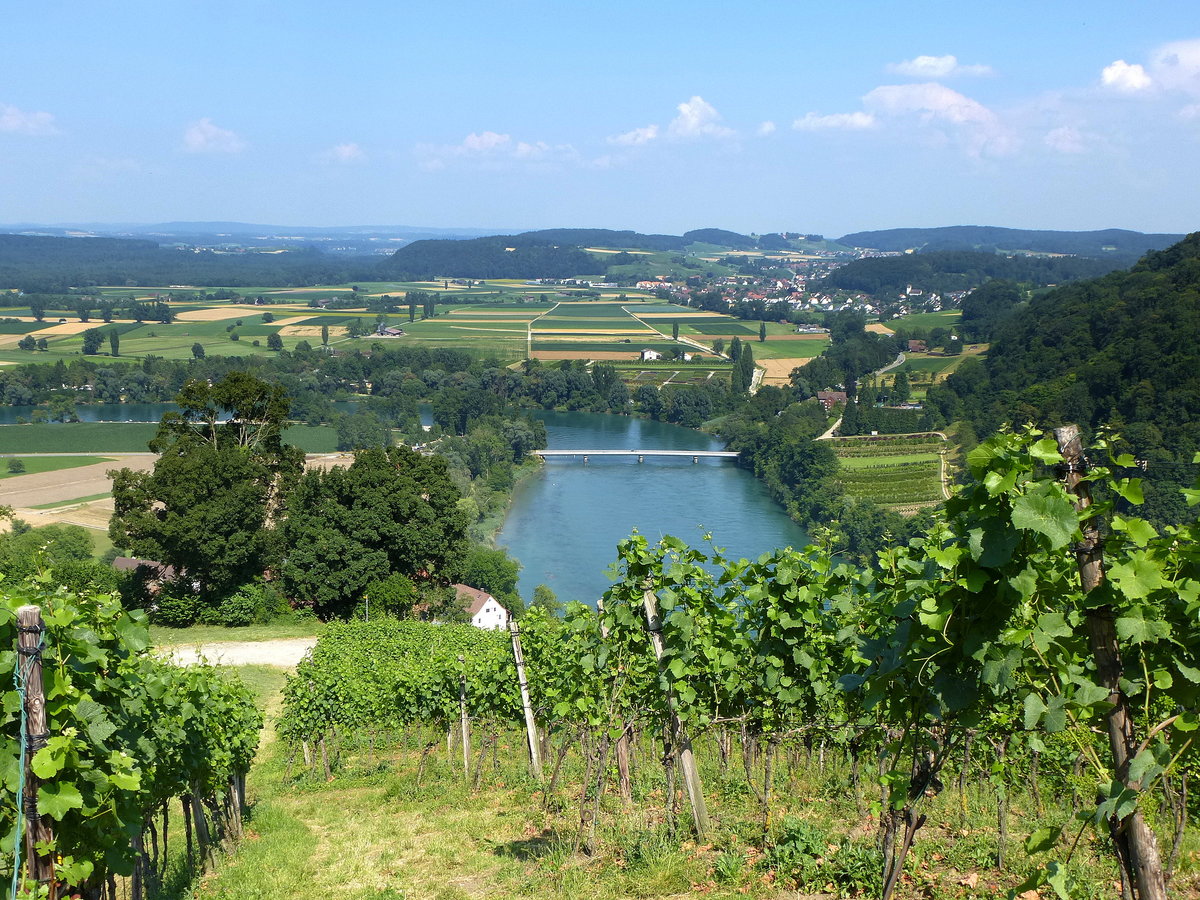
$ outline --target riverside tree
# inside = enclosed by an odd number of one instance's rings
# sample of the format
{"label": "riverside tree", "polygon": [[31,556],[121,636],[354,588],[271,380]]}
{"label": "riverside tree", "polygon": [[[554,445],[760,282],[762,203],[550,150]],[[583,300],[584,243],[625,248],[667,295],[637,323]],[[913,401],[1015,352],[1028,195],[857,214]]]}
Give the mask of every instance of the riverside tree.
{"label": "riverside tree", "polygon": [[282,428],[289,409],[283,388],[268,384],[244,372],[233,372],[211,385],[196,378],[187,382],[176,399],[183,411],[165,414],[150,448],[160,454],[151,473],[123,469],[113,472],[114,515],[110,524],[110,535],[117,546],[130,549],[134,554],[170,564],[193,584],[220,597],[261,574],[266,567],[272,519],[279,510],[281,494],[298,478],[303,465],[303,452],[282,442]]}
{"label": "riverside tree", "polygon": [[361,449],[350,466],[307,471],[288,500],[288,516],[279,529],[280,545],[284,549],[280,572],[286,594],[313,606],[321,617],[349,614],[368,586],[397,572],[417,582],[446,584],[458,578],[460,562],[467,548],[467,517],[459,508],[460,495],[450,478],[445,459],[423,456],[405,447]]}

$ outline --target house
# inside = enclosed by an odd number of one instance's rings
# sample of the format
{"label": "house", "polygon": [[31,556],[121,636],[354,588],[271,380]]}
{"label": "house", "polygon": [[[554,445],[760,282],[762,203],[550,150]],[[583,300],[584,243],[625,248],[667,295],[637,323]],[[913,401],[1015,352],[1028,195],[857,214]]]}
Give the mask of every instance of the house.
{"label": "house", "polygon": [[823,390],[817,392],[817,398],[823,409],[828,413],[836,404],[846,404],[848,399],[846,391],[835,391]]}
{"label": "house", "polygon": [[120,572],[134,572],[150,596],[154,596],[158,594],[163,585],[176,579],[178,573],[174,566],[156,561],[122,556],[117,556],[112,562],[112,567]]}
{"label": "house", "polygon": [[405,335],[405,331],[401,328],[390,326],[381,325],[377,327],[376,336],[381,337],[397,337]]}
{"label": "house", "polygon": [[911,352],[915,353],[922,352],[920,353],[927,352],[927,346],[925,341],[921,340],[907,340],[907,352]]}
{"label": "house", "polygon": [[452,585],[465,608],[472,624],[476,627],[488,630],[499,630],[507,628],[511,617],[509,613],[493,596],[482,590],[461,584]]}
{"label": "house", "polygon": [[646,348],[641,351],[640,356],[641,361],[650,361],[662,359],[662,354],[652,349]]}

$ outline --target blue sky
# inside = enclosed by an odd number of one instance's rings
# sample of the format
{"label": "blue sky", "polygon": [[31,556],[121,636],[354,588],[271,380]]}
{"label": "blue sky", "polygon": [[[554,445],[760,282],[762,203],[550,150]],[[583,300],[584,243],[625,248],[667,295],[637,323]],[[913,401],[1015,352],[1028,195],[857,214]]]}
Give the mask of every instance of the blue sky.
{"label": "blue sky", "polygon": [[836,235],[859,229],[960,224],[1073,229],[1112,227],[1185,232],[1200,227],[1200,11],[1188,2],[1012,2],[1004,5],[951,2],[599,2],[321,2],[97,0],[88,4],[48,1],[6,7],[0,89],[0,222],[137,222],[223,220],[299,225],[395,224],[482,228],[607,227],[670,232],[713,226],[748,232],[795,230]]}

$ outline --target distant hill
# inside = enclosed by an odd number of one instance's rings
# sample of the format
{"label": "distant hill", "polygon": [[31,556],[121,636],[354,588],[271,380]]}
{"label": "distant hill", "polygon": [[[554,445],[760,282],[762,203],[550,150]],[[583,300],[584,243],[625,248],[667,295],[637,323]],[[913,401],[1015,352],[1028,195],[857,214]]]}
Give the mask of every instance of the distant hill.
{"label": "distant hill", "polygon": [[1149,461],[1145,476],[1156,488],[1149,508],[1159,520],[1177,520],[1183,509],[1175,488],[1195,477],[1192,455],[1200,449],[1200,281],[1200,231],[1165,250],[1150,252],[1131,270],[1064,286],[1032,300],[998,325],[986,360],[968,359],[943,384],[931,387],[927,399],[949,419],[966,419],[981,438],[1007,422],[1055,425],[1072,422],[1091,429],[1112,424],[1130,443],[1137,457]]}
{"label": "distant hill", "polygon": [[511,237],[486,237],[463,241],[431,240],[417,241],[396,251],[382,267],[383,276],[403,280],[426,280],[431,278],[452,276],[467,278],[569,278],[582,275],[600,275],[606,267],[596,256],[572,246],[561,246],[546,240],[536,240],[527,235]]}
{"label": "distant hill", "polygon": [[836,269],[816,285],[824,290],[837,289],[870,294],[876,297],[896,296],[908,286],[939,293],[972,289],[993,279],[1003,279],[1037,286],[1059,284],[1084,278],[1097,277],[1129,264],[1122,259],[1107,258],[1006,256],[995,252],[969,251],[926,251],[898,256],[870,257],[852,261]]}
{"label": "distant hill", "polygon": [[1119,229],[1080,232],[1016,229],[987,226],[951,226],[936,228],[904,228],[853,233],[839,239],[840,243],[855,247],[891,251],[902,251],[911,249],[936,250],[1026,251],[1040,253],[1060,253],[1119,260],[1118,264],[1130,264],[1147,251],[1166,248],[1184,237],[1180,234],[1149,234]]}
{"label": "distant hill", "polygon": [[633,231],[623,231],[604,229],[559,228],[526,232],[510,237],[510,244],[553,244],[562,246],[593,247],[658,251],[678,251],[683,249],[686,243],[681,236],[654,234],[643,234]]}

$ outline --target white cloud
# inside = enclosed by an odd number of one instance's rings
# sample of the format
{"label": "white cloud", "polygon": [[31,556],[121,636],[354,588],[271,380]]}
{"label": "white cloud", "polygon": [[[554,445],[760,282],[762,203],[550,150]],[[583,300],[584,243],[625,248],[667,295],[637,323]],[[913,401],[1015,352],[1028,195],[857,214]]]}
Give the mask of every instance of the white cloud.
{"label": "white cloud", "polygon": [[633,129],[627,132],[607,138],[608,143],[623,146],[641,146],[657,138],[659,133],[659,127],[656,123],[647,126]]}
{"label": "white cloud", "polygon": [[910,77],[929,79],[935,79],[959,76],[978,76],[991,75],[993,71],[990,66],[978,64],[961,65],[955,55],[936,56],[922,55],[910,60],[889,64],[887,70],[894,73]]}
{"label": "white cloud", "polygon": [[1102,83],[1106,86],[1125,93],[1133,93],[1145,90],[1151,87],[1153,82],[1141,64],[1129,64],[1124,59],[1119,59],[1103,69],[1101,75]]}
{"label": "white cloud", "polygon": [[720,138],[730,137],[736,134],[733,130],[719,124],[721,116],[712,105],[699,96],[694,96],[689,100],[677,105],[678,114],[670,123],[667,130],[672,137],[683,138],[713,137]]}
{"label": "white cloud", "polygon": [[847,113],[838,113],[822,115],[812,112],[807,113],[804,117],[794,120],[792,127],[797,130],[862,130],[872,128],[876,125],[875,115],[861,111]]}
{"label": "white cloud", "polygon": [[1149,65],[1153,80],[1164,88],[1200,96],[1200,39],[1193,39],[1168,43],[1158,48],[1152,53]]}
{"label": "white cloud", "polygon": [[1061,126],[1050,131],[1045,135],[1044,140],[1045,145],[1060,153],[1067,154],[1080,154],[1086,151],[1084,136],[1080,131],[1072,126]]}
{"label": "white cloud", "polygon": [[184,132],[184,147],[188,152],[201,153],[236,153],[244,149],[245,143],[235,132],[216,126],[210,118],[203,118],[190,124]]}
{"label": "white cloud", "polygon": [[949,125],[971,155],[1006,155],[1014,150],[1017,142],[1007,127],[1003,125],[997,115],[981,103],[941,84],[930,82],[905,85],[883,85],[869,92],[863,99],[865,109],[877,117],[910,118],[915,116],[918,123],[924,126]]}
{"label": "white cloud", "polygon": [[336,145],[321,154],[321,158],[328,162],[347,164],[361,162],[366,159],[366,155],[360,145],[354,142],[349,142]]}
{"label": "white cloud", "polygon": [[1189,121],[1193,119],[1200,118],[1200,104],[1191,104],[1180,109],[1177,113],[1177,117],[1185,121]]}
{"label": "white cloud", "polygon": [[576,159],[578,154],[574,147],[568,144],[552,145],[542,141],[530,142],[514,140],[511,135],[488,131],[468,134],[461,143],[452,145],[419,144],[415,149],[423,169],[431,171],[443,169],[453,160],[472,161],[478,165],[489,167],[512,161],[566,161]]}
{"label": "white cloud", "polygon": [[760,136],[768,136],[774,133],[777,128],[776,124],[772,121],[763,121],[757,129],[757,134]]}
{"label": "white cloud", "polygon": [[15,106],[0,103],[0,132],[36,136],[43,136],[55,134],[59,131],[54,124],[54,116],[46,112],[26,112]]}

